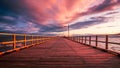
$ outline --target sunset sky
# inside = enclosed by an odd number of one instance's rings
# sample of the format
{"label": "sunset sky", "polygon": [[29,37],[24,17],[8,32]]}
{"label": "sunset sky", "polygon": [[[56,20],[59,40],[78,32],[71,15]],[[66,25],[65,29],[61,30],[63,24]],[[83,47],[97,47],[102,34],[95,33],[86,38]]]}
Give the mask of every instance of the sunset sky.
{"label": "sunset sky", "polygon": [[57,35],[62,34],[67,35],[67,26],[69,23],[70,29],[70,33],[71,35],[75,35],[82,34],[82,35],[87,34],[116,34],[120,33],[120,0],[0,0],[0,32],[4,32],[21,33],[31,33],[43,35]]}

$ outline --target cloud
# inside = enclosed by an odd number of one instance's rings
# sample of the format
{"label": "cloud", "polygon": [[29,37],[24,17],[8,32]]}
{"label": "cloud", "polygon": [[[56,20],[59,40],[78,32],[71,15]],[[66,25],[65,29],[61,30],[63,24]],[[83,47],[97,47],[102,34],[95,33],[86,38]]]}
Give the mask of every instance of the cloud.
{"label": "cloud", "polygon": [[116,8],[113,7],[118,6],[119,3],[120,5],[120,0],[104,0],[103,3],[100,4],[92,7],[89,9],[91,12],[95,12],[108,11]]}
{"label": "cloud", "polygon": [[20,24],[18,23],[15,25],[1,24],[0,28],[1,30],[0,31],[12,32],[19,33],[39,33],[40,28],[39,27],[35,27],[37,26],[33,23],[29,22],[27,23],[22,23]]}
{"label": "cloud", "polygon": [[[20,32],[25,33],[23,32],[32,33],[30,32],[34,33],[50,32],[59,32],[64,31],[67,29],[63,27],[64,25],[70,23],[79,18],[83,16],[92,15],[104,12],[113,10],[119,7],[120,0],[85,0],[30,0],[10,0],[12,1],[6,0],[1,0],[0,3],[0,24],[6,24],[7,26],[3,28],[0,28],[0,29],[4,29],[8,31]],[[81,22],[77,21],[75,24],[71,25],[72,30],[73,29],[77,29],[98,24],[105,21],[105,18],[107,21],[107,18],[103,16],[99,17],[93,16],[91,19],[93,20],[85,20]],[[29,21],[33,23],[30,25]],[[115,13],[110,13],[113,14]]]}
{"label": "cloud", "polygon": [[10,20],[14,20],[16,19],[10,16],[3,16],[4,19]]}
{"label": "cloud", "polygon": [[[78,29],[85,29],[96,25],[103,24],[110,22],[110,21],[114,21],[114,18],[118,15],[119,16],[120,11],[118,10],[114,10],[112,11],[107,11],[102,13],[87,15],[89,16],[84,16],[83,18],[79,18],[79,19],[73,22],[72,23],[70,26],[71,30]],[[108,26],[113,26],[111,25],[116,24],[114,23]],[[118,16],[118,18],[119,18],[119,17]],[[113,20],[111,20],[111,19],[112,19]]]}
{"label": "cloud", "polygon": [[37,23],[42,24],[44,25],[49,24],[49,20],[51,20],[51,19],[56,21],[56,23],[58,23],[62,25],[62,24],[69,23],[69,21],[71,21],[74,16],[76,16],[77,13],[79,13],[87,11],[87,10],[92,3],[93,5],[93,3],[97,1],[95,0],[91,0],[91,2],[86,2],[90,0],[70,0],[72,1],[66,0],[35,0],[31,1],[27,0],[19,0],[21,1],[11,0],[13,1],[3,0],[5,1],[1,1],[1,6],[5,6],[3,7],[8,9],[8,10],[20,15],[25,16],[23,17],[29,18],[29,20],[35,21]]}
{"label": "cloud", "polygon": [[15,18],[6,16],[0,16],[0,23],[5,23],[11,25],[17,24],[16,23],[17,20]]}
{"label": "cloud", "polygon": [[71,29],[75,29],[88,28],[90,26],[92,26],[98,24],[105,23],[105,20],[108,18],[104,17],[91,17],[90,20],[80,22],[76,22],[76,23],[71,25],[70,27]]}

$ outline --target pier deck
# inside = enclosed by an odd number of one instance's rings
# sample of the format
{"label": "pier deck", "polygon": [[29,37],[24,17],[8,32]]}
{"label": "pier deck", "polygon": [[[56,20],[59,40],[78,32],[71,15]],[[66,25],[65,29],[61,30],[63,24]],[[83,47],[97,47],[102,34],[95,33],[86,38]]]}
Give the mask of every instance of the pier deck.
{"label": "pier deck", "polygon": [[120,66],[120,58],[116,56],[100,50],[95,49],[91,47],[77,43],[74,42],[63,38],[57,38],[56,40],[52,40],[43,44],[37,45],[36,45],[32,47],[15,52],[5,55],[0,57],[0,68],[119,68]]}

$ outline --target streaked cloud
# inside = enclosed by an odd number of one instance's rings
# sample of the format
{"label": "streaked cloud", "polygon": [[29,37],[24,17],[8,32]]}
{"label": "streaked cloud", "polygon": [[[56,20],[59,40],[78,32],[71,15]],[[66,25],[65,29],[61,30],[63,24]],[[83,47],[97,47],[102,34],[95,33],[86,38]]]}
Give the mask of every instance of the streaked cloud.
{"label": "streaked cloud", "polygon": [[[105,20],[105,21],[101,19],[101,21],[97,20],[95,21],[98,22],[94,24],[94,22],[92,23],[88,23],[84,22],[85,26],[84,24],[83,27],[80,28],[82,29],[75,29],[71,30],[71,35],[78,34],[119,34],[120,32],[120,22],[119,24],[120,20],[119,21],[120,17],[119,14],[120,16],[120,10],[119,12],[120,8],[119,10],[115,10],[110,12],[111,11],[107,12],[105,12],[107,13],[102,15],[101,13],[101,15]],[[75,25],[78,27],[80,27],[80,26]],[[96,16],[95,19],[97,18]],[[93,17],[92,19],[94,19]],[[66,31],[65,33],[67,33]],[[113,13],[114,12],[116,13]]]}
{"label": "streaked cloud", "polygon": [[[120,5],[120,0],[30,0],[10,0],[12,1],[6,0],[1,0],[0,3],[0,26],[2,31],[7,31],[27,33],[37,33],[48,32],[50,33],[66,31],[68,29],[64,27],[64,25],[69,24],[70,24],[72,30],[79,29],[88,28],[96,25],[103,24],[109,21],[109,20],[112,16],[112,15],[119,13],[118,11],[114,11],[118,9],[119,9]],[[111,16],[109,16],[110,14]],[[2,27],[3,26],[5,27]]]}

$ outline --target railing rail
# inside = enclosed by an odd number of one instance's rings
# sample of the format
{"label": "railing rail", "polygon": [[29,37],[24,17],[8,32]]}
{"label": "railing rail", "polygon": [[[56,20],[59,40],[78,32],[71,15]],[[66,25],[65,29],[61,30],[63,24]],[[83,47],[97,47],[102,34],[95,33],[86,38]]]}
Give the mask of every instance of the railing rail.
{"label": "railing rail", "polygon": [[11,52],[17,50],[23,49],[24,48],[28,48],[28,47],[36,45],[44,42],[54,37],[45,37],[38,35],[23,34],[18,34],[4,33],[0,33],[0,55],[3,54],[8,53],[6,52]]}
{"label": "railing rail", "polygon": [[[65,37],[68,38],[70,40],[72,40],[79,43],[87,45],[92,46],[96,48],[99,48],[103,50],[110,51],[114,52],[118,54],[120,54],[120,41],[120,35],[98,35],[94,36],[77,36]],[[113,48],[116,48],[119,49],[118,51],[116,50],[115,52],[115,49],[114,50],[110,49],[111,45]],[[104,49],[103,47],[100,47],[100,45],[104,45]],[[118,41],[110,41],[114,39]],[[98,44],[100,43],[105,43],[103,44]],[[112,37],[111,38],[111,36],[112,36]],[[116,36],[117,36],[117,37],[116,38]],[[102,39],[102,40],[101,41],[101,39]],[[94,43],[94,44],[93,45],[93,43]],[[118,47],[117,48],[117,46],[118,46]]]}

